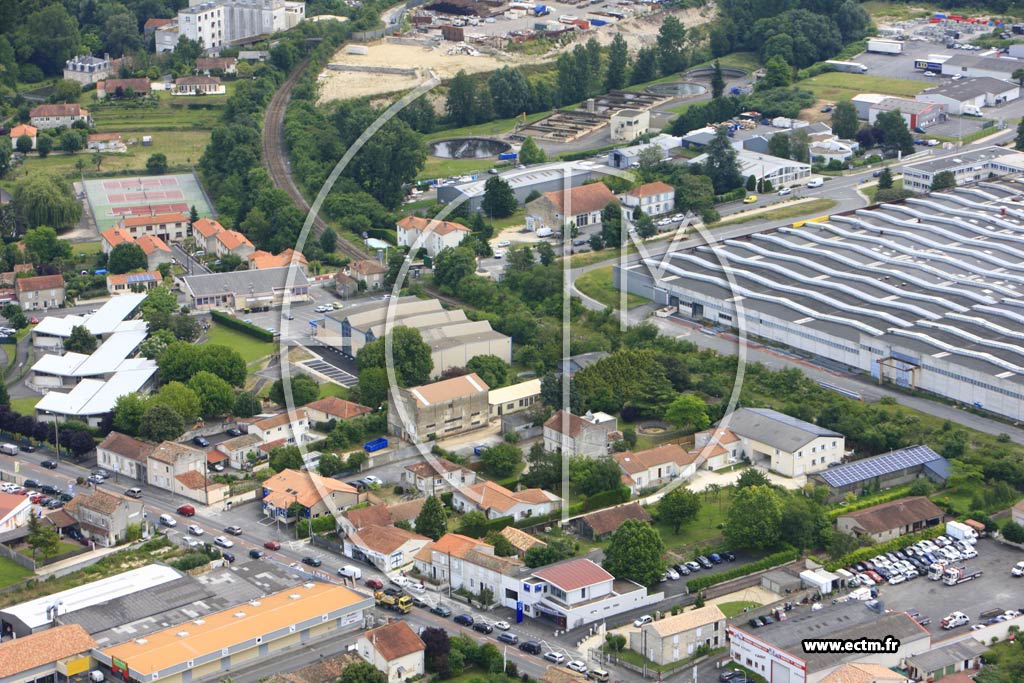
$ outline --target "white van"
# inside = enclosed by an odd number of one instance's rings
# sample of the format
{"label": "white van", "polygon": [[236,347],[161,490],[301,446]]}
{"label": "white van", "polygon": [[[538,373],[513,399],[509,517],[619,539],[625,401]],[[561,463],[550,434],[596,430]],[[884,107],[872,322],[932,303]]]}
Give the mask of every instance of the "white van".
{"label": "white van", "polygon": [[553,235],[553,231],[551,228],[546,227],[538,229],[536,233],[538,237],[543,238],[549,237]]}
{"label": "white van", "polygon": [[170,527],[174,527],[177,523],[175,519],[171,516],[167,514],[161,514],[159,518],[159,523],[164,526]]}
{"label": "white van", "polygon": [[5,443],[0,446],[0,452],[12,456],[17,455],[19,451],[19,448],[16,444]]}
{"label": "white van", "polygon": [[807,181],[806,187],[811,188],[821,187],[823,184],[823,179],[819,178],[815,178]]}
{"label": "white van", "polygon": [[361,580],[361,569],[351,565],[346,565],[338,569],[338,575],[344,577],[350,578],[354,580]]}

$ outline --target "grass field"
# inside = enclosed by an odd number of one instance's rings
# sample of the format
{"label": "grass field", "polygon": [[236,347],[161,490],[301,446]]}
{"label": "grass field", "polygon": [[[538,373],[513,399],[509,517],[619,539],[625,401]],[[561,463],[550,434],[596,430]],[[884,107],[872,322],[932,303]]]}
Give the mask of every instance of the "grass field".
{"label": "grass field", "polygon": [[776,209],[745,215],[741,214],[733,218],[727,218],[708,227],[714,228],[745,223],[756,220],[782,220],[812,215],[820,215],[837,205],[837,201],[830,199],[820,198],[814,200],[786,205]]}
{"label": "grass field", "polygon": [[[148,159],[152,154],[161,153],[166,155],[169,167],[184,168],[196,165],[210,139],[210,129],[153,132],[153,145],[145,147],[141,146],[141,133],[123,133],[123,139],[128,145],[128,153],[103,153],[99,173],[125,170],[144,171]],[[22,168],[29,172],[45,171],[66,176],[79,176],[76,164],[81,158],[87,164],[83,172],[87,177],[96,171],[92,152],[83,151],[73,155],[56,152],[44,159],[33,156],[27,159]],[[137,144],[128,144],[134,138]]]}
{"label": "grass field", "polygon": [[753,601],[735,601],[731,602],[717,603],[719,608],[727,618],[731,618],[739,614],[743,613],[744,609],[753,609],[761,606],[761,603]]}
{"label": "grass field", "polygon": [[214,323],[207,333],[207,343],[224,345],[234,349],[240,354],[247,363],[251,363],[277,351],[278,345],[268,342],[263,342],[241,332]]}
{"label": "grass field", "polygon": [[[57,550],[56,555],[64,555],[81,549],[81,545],[74,543],[69,543],[64,541],[60,541]],[[18,551],[18,552],[23,555],[30,558],[32,557],[32,548],[26,547]]]}
{"label": "grass field", "polygon": [[[424,136],[425,142],[461,137],[499,135],[512,132],[519,118],[508,118],[465,127],[438,131]],[[550,115],[550,110],[527,115],[525,119],[526,123],[532,123]]]}
{"label": "grass field", "polygon": [[0,588],[2,588],[22,581],[32,576],[32,572],[24,568],[11,560],[4,558],[0,558]]}
{"label": "grass field", "polygon": [[173,96],[168,92],[155,93],[152,100],[144,105],[122,102],[107,104],[94,101],[91,93],[84,93],[80,103],[90,110],[98,132],[107,132],[149,134],[162,130],[210,129],[219,122],[222,111],[235,87],[235,82],[226,82],[226,95],[211,95],[195,97]]}
{"label": "grass field", "polygon": [[[885,17],[889,21],[905,20],[929,16],[932,11],[939,11],[940,7],[930,5],[926,3],[914,3],[910,6],[901,2],[889,2],[885,0],[868,0],[861,5],[874,19]],[[970,13],[965,10],[966,15]]]}
{"label": "grass field", "polygon": [[[618,309],[621,302],[621,293],[613,287],[613,267],[608,265],[587,272],[576,279],[575,285],[581,292],[607,306]],[[627,309],[646,303],[645,299],[634,294],[627,294],[626,303]]]}
{"label": "grass field", "polygon": [[927,87],[925,83],[860,74],[829,72],[798,82],[798,87],[811,91],[817,100],[837,101],[848,100],[856,95],[867,92],[903,97],[914,97]]}
{"label": "grass field", "polygon": [[450,159],[428,156],[424,168],[417,177],[418,180],[441,178],[453,176],[475,174],[487,171],[491,168],[508,168],[507,164],[503,163],[499,165],[494,158],[478,159]]}
{"label": "grass field", "polygon": [[[877,184],[862,189],[862,191],[869,199],[870,203],[874,203],[878,188]],[[893,189],[902,189],[902,179],[894,180]]]}
{"label": "grass field", "polygon": [[22,415],[33,415],[35,406],[41,399],[42,396],[30,396],[11,400],[11,409],[16,412]]}
{"label": "grass field", "polygon": [[726,513],[734,487],[723,488],[718,494],[718,498],[701,495],[702,504],[696,520],[683,525],[677,535],[671,526],[662,522],[655,522],[654,525],[661,535],[667,550],[674,551],[687,560],[692,559],[695,550],[699,547],[713,544],[721,538],[722,532],[718,527],[725,523]]}
{"label": "grass field", "polygon": [[320,384],[319,398],[336,397],[347,400],[350,398],[350,391],[344,387],[333,383],[325,382]]}

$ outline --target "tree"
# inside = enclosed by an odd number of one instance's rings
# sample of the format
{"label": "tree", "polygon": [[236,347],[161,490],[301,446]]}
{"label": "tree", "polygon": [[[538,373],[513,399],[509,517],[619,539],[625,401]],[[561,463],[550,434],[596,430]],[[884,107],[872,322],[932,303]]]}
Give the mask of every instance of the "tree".
{"label": "tree", "polygon": [[880,113],[877,117],[873,127],[880,140],[879,145],[886,156],[895,156],[899,153],[908,154],[914,152],[914,143],[913,138],[901,113],[895,110]]}
{"label": "tree", "polygon": [[887,166],[882,171],[879,176],[877,186],[879,190],[887,190],[893,188],[894,182],[891,171]]}
{"label": "tree", "polygon": [[447,532],[447,516],[440,499],[432,495],[427,497],[415,521],[414,525],[417,533],[430,538],[436,541]]}
{"label": "tree", "polygon": [[173,381],[162,386],[158,392],[152,396],[149,403],[153,405],[163,404],[171,408],[187,422],[193,422],[200,414],[200,402],[197,394],[184,383]]}
{"label": "tree", "polygon": [[488,354],[473,357],[469,361],[466,366],[468,370],[475,373],[487,384],[490,389],[494,389],[506,386],[509,367],[501,358]]}
{"label": "tree", "polygon": [[[537,245],[536,249],[541,265],[548,266],[553,264],[557,257],[553,247],[549,242],[541,242]],[[602,232],[604,228],[602,223]]]}
{"label": "tree", "polygon": [[546,153],[538,147],[532,137],[528,136],[522,144],[519,153],[519,162],[525,165],[544,163],[547,159]]}
{"label": "tree", "polygon": [[703,173],[710,178],[717,194],[723,194],[742,185],[743,179],[738,166],[736,150],[732,146],[729,140],[726,127],[722,126],[717,129],[715,137],[707,144],[707,158],[703,165]]}
{"label": "tree", "polygon": [[259,413],[262,408],[262,403],[258,397],[248,392],[243,391],[236,394],[234,405],[232,412],[235,417],[251,417]]}
{"label": "tree", "polygon": [[327,228],[321,235],[319,239],[319,244],[325,253],[333,253],[337,246],[337,233],[331,228]]}
{"label": "tree", "polygon": [[142,317],[151,327],[154,322],[162,316],[168,318],[178,309],[178,302],[176,297],[169,289],[162,287],[157,287],[148,291],[146,297],[140,306]]}
{"label": "tree", "polygon": [[1024,543],[1024,527],[1012,521],[1007,521],[1003,526],[1001,530],[1002,536],[1008,541],[1015,543]]}
{"label": "tree", "polygon": [[749,192],[755,191],[757,184],[757,179],[756,175],[752,174],[747,177],[745,185],[745,189]]}
{"label": "tree", "polygon": [[[20,225],[28,229],[44,226],[63,228],[76,225],[82,216],[82,205],[76,198],[70,186],[65,180],[49,174],[36,172],[27,174],[18,180],[13,191],[13,199]],[[52,252],[33,255],[35,263],[52,263],[54,257],[64,255]],[[41,135],[38,139],[40,146],[42,140],[47,138]],[[56,240],[56,232],[51,239]],[[70,254],[70,244],[66,251]],[[25,246],[30,247],[29,241]]]}
{"label": "tree", "polygon": [[725,85],[725,81],[721,65],[719,61],[715,59],[711,81],[712,97],[713,99],[721,97],[724,93]]}
{"label": "tree", "polygon": [[527,455],[528,471],[521,476],[520,482],[523,486],[539,488],[555,492],[560,486],[562,478],[562,464],[563,460],[560,452],[549,452],[544,450],[543,442],[535,442]]}
{"label": "tree", "polygon": [[346,666],[338,679],[337,683],[388,683],[388,678],[384,673],[375,668],[372,664],[365,662],[357,662]]}
{"label": "tree", "polygon": [[36,150],[40,158],[46,158],[52,150],[54,144],[53,142],[54,138],[49,135],[41,135],[43,134],[37,136],[36,146]]}
{"label": "tree", "polygon": [[55,526],[44,522],[35,514],[29,514],[28,525],[28,533],[26,539],[27,544],[32,551],[32,559],[46,559],[57,554],[60,546],[60,540]]}
{"label": "tree", "polygon": [[485,539],[488,544],[493,546],[495,555],[501,557],[515,557],[518,553],[517,548],[504,536],[498,531],[492,531],[487,535]]}
{"label": "tree", "polygon": [[658,33],[656,44],[657,48],[657,57],[662,76],[671,75],[683,70],[686,65],[684,50],[685,28],[680,20],[673,15],[668,15],[663,21]]}
{"label": "tree", "polygon": [[613,247],[617,247],[621,246],[623,240],[622,231],[622,207],[616,202],[611,202],[601,211],[601,235],[606,246]]}
{"label": "tree", "polygon": [[177,439],[185,430],[185,421],[179,413],[167,404],[154,402],[147,407],[142,417],[138,431],[138,435],[145,439],[156,442]]}
{"label": "tree", "polygon": [[[291,389],[291,396],[293,403],[296,407],[303,406],[316,400],[319,396],[319,384],[309,376],[301,374],[290,377]],[[278,379],[273,384],[269,393],[269,400],[281,406],[287,406],[283,379]]]}
{"label": "tree", "polygon": [[792,71],[789,65],[781,55],[775,55],[768,60],[765,67],[765,77],[760,80],[757,85],[757,90],[765,90],[769,89],[789,86],[792,80]]}
{"label": "tree", "polygon": [[662,559],[665,549],[664,543],[659,533],[649,523],[638,520],[631,519],[625,521],[613,534],[606,550],[602,564],[603,568],[617,578],[631,580],[646,586],[653,585],[660,577],[664,570],[664,563]]}
{"label": "tree", "polygon": [[1015,141],[1015,149],[1020,150],[1024,150],[1024,118],[1018,123]]}
{"label": "tree", "polygon": [[613,38],[608,51],[608,60],[605,78],[605,91],[619,90],[625,87],[627,83],[627,73],[629,66],[629,56],[627,43],[620,33],[616,32]]}
{"label": "tree", "polygon": [[688,393],[678,396],[668,407],[665,412],[665,420],[680,428],[688,427],[695,431],[704,430],[710,425],[707,403],[697,395]]}
{"label": "tree", "polygon": [[443,628],[427,627],[420,636],[425,646],[425,667],[428,672],[436,673],[441,680],[450,677],[448,658],[450,650],[450,643],[447,631]]}
{"label": "tree", "polygon": [[59,145],[61,150],[68,154],[72,154],[83,149],[85,145],[81,134],[76,130],[64,130],[59,137]]}
{"label": "tree", "polygon": [[134,14],[128,11],[123,11],[110,15],[106,20],[103,27],[104,50],[112,55],[124,55],[142,49],[142,41],[138,28],[138,24]]}
{"label": "tree", "polygon": [[120,396],[115,403],[113,426],[115,430],[132,435],[140,434],[141,425],[147,406],[146,398],[136,393]]}
{"label": "tree", "polygon": [[31,136],[23,135],[18,137],[15,148],[19,153],[28,154],[32,149],[33,144]]}
{"label": "tree", "polygon": [[368,367],[386,368],[389,363],[393,368],[400,386],[417,386],[429,382],[433,368],[433,361],[430,348],[423,340],[419,330],[401,325],[395,327],[391,332],[392,357],[389,362],[386,356],[386,338],[373,341],[363,346],[357,354],[357,366],[360,371]]}
{"label": "tree", "polygon": [[110,274],[121,274],[139,270],[144,270],[148,268],[148,262],[146,254],[138,244],[129,242],[123,242],[112,249],[108,257],[107,269]]}
{"label": "tree", "polygon": [[434,281],[443,291],[455,293],[460,282],[467,276],[473,274],[476,270],[476,259],[474,254],[467,246],[447,247],[441,250],[434,259]]}
{"label": "tree", "polygon": [[1024,87],[1024,68],[1019,68],[1014,70],[1010,77],[1017,82],[1019,87]]}
{"label": "tree", "polygon": [[656,78],[658,67],[658,54],[654,46],[640,48],[637,52],[636,57],[630,73],[630,84],[636,84],[645,83]]}
{"label": "tree", "polygon": [[635,221],[635,226],[639,237],[644,238],[648,238],[654,236],[657,232],[657,226],[651,217],[638,208],[639,214]]}
{"label": "tree", "polygon": [[166,173],[168,169],[168,161],[166,155],[163,153],[156,153],[149,156],[146,162],[146,168],[148,173],[154,175],[161,175]]}
{"label": "tree", "polygon": [[506,66],[492,73],[488,80],[488,89],[495,114],[500,118],[509,118],[517,116],[525,112],[529,108],[531,95],[530,86],[526,78],[519,69]]}
{"label": "tree", "polygon": [[235,402],[235,393],[233,387],[222,378],[210,372],[204,370],[196,373],[188,382],[188,387],[198,396],[200,407],[200,414],[205,418],[210,418],[222,416],[231,412]]}
{"label": "tree", "polygon": [[93,353],[98,346],[98,340],[85,326],[77,325],[72,328],[70,335],[64,344],[64,351],[78,353],[89,355]]}
{"label": "tree", "polygon": [[860,124],[857,115],[856,108],[853,103],[848,100],[841,100],[833,108],[831,119],[831,123],[834,134],[843,139],[851,139],[855,136]]}
{"label": "tree", "polygon": [[812,498],[806,496],[789,494],[785,497],[783,501],[780,525],[780,536],[782,541],[800,550],[821,547],[830,531],[830,523],[821,504]]}
{"label": "tree", "polygon": [[482,538],[488,532],[488,517],[482,512],[474,510],[463,514],[461,519],[458,533],[474,538]]}
{"label": "tree", "polygon": [[579,492],[589,496],[599,493],[616,489],[621,485],[621,473],[616,462],[610,457],[591,458],[584,456],[577,456],[570,459],[569,466],[570,481]]}
{"label": "tree", "polygon": [[28,230],[24,236],[23,241],[26,252],[31,261],[37,263],[57,264],[66,259],[70,258],[72,250],[70,243],[57,237],[57,233],[52,227],[40,226]]}
{"label": "tree", "polygon": [[387,374],[385,368],[371,367],[359,371],[358,391],[359,401],[364,405],[375,408],[383,405],[387,401],[389,390]]}
{"label": "tree", "polygon": [[753,486],[770,486],[771,482],[762,470],[754,467],[748,467],[742,471],[735,484],[736,488],[743,488]]}
{"label": "tree", "polygon": [[189,381],[194,374],[199,370],[200,357],[203,352],[202,348],[184,342],[176,341],[166,347],[156,360],[163,381],[168,382],[175,381],[183,383]]}
{"label": "tree", "polygon": [[770,155],[786,159],[789,159],[791,154],[790,143],[790,136],[784,133],[776,133],[769,138],[768,145],[768,152]]}
{"label": "tree", "polygon": [[497,175],[491,175],[485,183],[483,199],[481,203],[481,210],[488,216],[492,218],[504,218],[510,216],[516,211],[517,201],[509,183]]}
{"label": "tree", "polygon": [[[274,448],[269,453],[268,466],[276,472],[280,472],[286,469],[299,470],[305,465],[300,451],[298,447],[293,445]],[[289,514],[290,517],[295,515]]]}
{"label": "tree", "polygon": [[491,476],[502,478],[513,475],[522,458],[522,451],[511,443],[503,442],[486,448],[480,456],[483,471]]}
{"label": "tree", "polygon": [[459,71],[452,79],[449,84],[448,95],[446,101],[446,109],[448,117],[452,124],[458,127],[470,125],[476,122],[475,111],[475,95],[476,87],[469,75],[464,71]]}
{"label": "tree", "polygon": [[699,494],[681,486],[672,490],[659,501],[657,511],[659,520],[672,525],[675,534],[679,534],[681,528],[684,523],[695,520],[700,510],[701,504]]}
{"label": "tree", "polygon": [[55,76],[60,74],[66,61],[74,56],[81,42],[77,19],[70,14],[61,3],[55,3],[26,16],[14,36],[15,47],[20,63],[30,63],[38,67],[47,75]]}
{"label": "tree", "polygon": [[933,178],[930,189],[934,191],[942,190],[957,187],[956,178],[952,170],[944,170],[934,175]]}
{"label": "tree", "polygon": [[228,346],[216,344],[203,344],[197,363],[197,370],[207,371],[217,376],[233,386],[240,387],[244,385],[247,375],[247,364],[238,351]]}
{"label": "tree", "polygon": [[724,534],[730,545],[751,550],[771,550],[777,547],[780,537],[780,527],[782,519],[782,507],[779,493],[775,489],[765,486],[749,486],[740,489],[734,494],[727,512]]}

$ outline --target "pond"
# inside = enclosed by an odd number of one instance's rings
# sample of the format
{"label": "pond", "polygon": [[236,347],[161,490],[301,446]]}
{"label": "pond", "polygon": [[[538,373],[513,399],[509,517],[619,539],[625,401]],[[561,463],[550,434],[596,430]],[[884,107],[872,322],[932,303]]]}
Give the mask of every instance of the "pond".
{"label": "pond", "polygon": [[655,84],[646,88],[647,92],[655,95],[666,96],[679,96],[698,95],[706,92],[707,88],[701,84],[690,82],[674,82],[668,83]]}
{"label": "pond", "polygon": [[431,155],[439,158],[460,159],[482,159],[497,156],[512,149],[509,144],[495,140],[483,138],[461,138],[457,139],[443,140],[431,143]]}

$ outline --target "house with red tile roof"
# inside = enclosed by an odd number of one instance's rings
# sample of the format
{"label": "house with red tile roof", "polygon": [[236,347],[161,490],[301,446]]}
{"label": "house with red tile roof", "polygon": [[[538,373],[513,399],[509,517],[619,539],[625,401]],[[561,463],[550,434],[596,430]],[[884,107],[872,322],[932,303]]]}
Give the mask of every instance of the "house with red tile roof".
{"label": "house with red tile roof", "polygon": [[420,574],[433,584],[449,585],[453,590],[464,588],[478,594],[486,588],[498,600],[506,584],[518,578],[523,569],[523,563],[518,558],[497,556],[493,546],[481,540],[458,534],[449,533],[424,547],[415,555],[415,565]]}
{"label": "house with red tile roof", "polygon": [[27,523],[32,511],[32,505],[28,497],[16,494],[0,492],[0,532],[11,531]]}
{"label": "house with red tile roof", "polygon": [[100,490],[91,492],[79,491],[72,500],[65,505],[64,510],[75,519],[86,537],[103,547],[111,547],[124,540],[129,526],[133,524],[141,526],[145,525],[142,500]]}
{"label": "house with red tile roof", "polygon": [[108,293],[113,296],[136,293],[140,288],[147,291],[162,284],[163,279],[160,271],[148,271],[131,273],[108,275],[106,281]]}
{"label": "house with red tile roof", "polygon": [[15,290],[19,305],[24,311],[43,310],[62,307],[65,302],[65,282],[62,274],[20,278],[15,279]]}
{"label": "house with red tile roof", "polygon": [[71,127],[75,122],[83,121],[91,128],[92,122],[89,111],[82,108],[77,104],[44,104],[30,109],[30,124],[37,129],[49,129],[63,127]]}
{"label": "house with red tile roof", "polygon": [[425,673],[425,644],[409,624],[403,621],[396,621],[368,631],[359,636],[357,643],[357,652],[363,659],[385,674],[389,683],[397,683],[421,676]]}
{"label": "house with red tile roof", "polygon": [[255,247],[246,236],[239,232],[234,230],[222,230],[214,235],[214,252],[217,256],[222,257],[230,253],[240,257],[244,260],[255,251]]}
{"label": "house with red tile roof", "polygon": [[161,263],[170,263],[174,260],[171,249],[161,238],[154,235],[143,235],[136,240],[136,244],[146,253],[148,268],[156,271]]}
{"label": "house with red tile roof", "polygon": [[353,486],[345,482],[306,471],[285,469],[263,482],[263,494],[262,501],[263,511],[266,516],[288,522],[294,521],[294,516],[289,513],[289,508],[295,503],[300,504],[304,509],[301,515],[303,519],[317,518],[326,515],[332,515],[359,502],[358,492]]}
{"label": "house with red tile roof", "polygon": [[29,137],[32,141],[32,145],[31,149],[36,149],[38,129],[28,124],[21,124],[11,128],[9,135],[12,149],[16,150],[17,141],[20,137],[25,136]]}
{"label": "house with red tile roof", "polygon": [[96,93],[97,99],[114,98],[143,97],[150,95],[151,85],[150,78],[128,78],[126,79],[108,79],[97,82],[96,87]]}
{"label": "house with red tile roof", "polygon": [[556,231],[574,225],[581,229],[601,225],[601,212],[608,204],[616,201],[615,196],[607,186],[600,182],[596,182],[564,190],[545,193],[538,198],[526,204],[526,229],[533,231],[546,228]]}
{"label": "house with red tile roof", "polygon": [[131,479],[145,480],[145,469],[148,456],[156,448],[155,444],[148,443],[112,430],[96,449],[97,464],[108,471],[118,473],[118,477],[127,477]]}
{"label": "house with red tile roof", "polygon": [[203,217],[193,223],[193,236],[194,240],[200,249],[213,252],[214,248],[214,243],[213,239],[215,235],[225,229],[219,222],[213,219]]}
{"label": "house with red tile roof", "polygon": [[222,95],[226,93],[226,88],[219,77],[199,75],[201,76],[189,76],[176,79],[172,93],[173,95],[186,96],[209,95]]}
{"label": "house with red tile roof", "polygon": [[432,257],[436,257],[438,253],[445,248],[458,246],[471,232],[469,228],[457,222],[428,219],[417,216],[410,215],[403,218],[396,223],[398,245],[423,249]]}
{"label": "house with red tile roof", "polygon": [[246,433],[260,438],[265,445],[274,441],[281,440],[292,444],[300,442],[309,429],[309,419],[305,408],[298,408],[291,417],[287,411],[248,422],[245,427]]}
{"label": "house with red tile roof", "polygon": [[324,423],[334,420],[348,420],[372,412],[372,408],[336,397],[330,396],[305,405],[306,413],[311,423]]}
{"label": "house with red tile roof", "polygon": [[108,254],[118,245],[124,243],[133,243],[135,239],[129,230],[118,227],[113,227],[101,233],[101,248],[104,254]]}
{"label": "house with red tile roof", "polygon": [[577,416],[566,410],[559,410],[546,421],[543,426],[544,448],[550,452],[561,451],[564,457],[573,457],[579,455],[590,457],[599,457],[608,455],[614,442],[618,437],[616,418],[603,412],[594,413],[589,412],[582,416]]}
{"label": "house with red tile roof", "polygon": [[178,212],[159,214],[148,214],[133,216],[123,216],[118,222],[117,227],[127,231],[134,239],[146,235],[154,235],[166,242],[181,242],[188,236],[188,215]]}
{"label": "house with red tile roof", "polygon": [[623,480],[635,496],[644,488],[663,486],[678,478],[690,479],[696,471],[698,452],[690,452],[677,444],[665,444],[653,448],[635,452],[629,451],[612,454],[612,458],[619,466],[623,474]]}
{"label": "house with red tile roof", "polygon": [[232,57],[221,57],[205,58],[201,57],[196,59],[195,68],[198,73],[209,76],[213,72],[220,72],[223,74],[235,74],[238,59]]}
{"label": "house with red tile roof", "polygon": [[214,482],[207,478],[207,453],[190,445],[169,441],[164,441],[155,447],[147,456],[146,469],[147,483],[206,505],[218,503],[228,495],[228,485]]}
{"label": "house with red tile roof", "polygon": [[430,538],[393,526],[367,526],[347,536],[343,541],[344,554],[353,559],[370,563],[383,572],[389,572],[403,568],[412,563],[415,555],[425,546],[431,542]]}
{"label": "house with red tile roof", "polygon": [[609,536],[627,520],[635,520],[648,522],[652,519],[650,514],[638,503],[629,503],[592,512],[573,519],[571,523],[581,536],[595,540],[601,540]]}
{"label": "house with red tile roof", "polygon": [[453,488],[475,485],[476,481],[476,472],[441,457],[433,457],[428,460],[417,462],[406,467],[402,472],[401,479],[403,485],[426,495],[438,495]]}
{"label": "house with red tile roof", "polygon": [[41,679],[56,680],[60,677],[67,677],[67,666],[85,659],[87,670],[93,648],[100,647],[80,624],[70,624],[58,626],[24,636],[10,639],[0,644],[0,680],[34,680]]}
{"label": "house with red tile roof", "polygon": [[660,181],[640,185],[628,191],[619,197],[624,207],[634,210],[638,208],[649,216],[657,216],[675,211],[675,187]]}
{"label": "house with red tile roof", "polygon": [[454,490],[452,505],[457,511],[466,512],[475,510],[482,512],[490,519],[502,517],[511,517],[517,520],[546,515],[557,509],[561,502],[561,497],[537,487],[514,492],[489,480],[474,485]]}
{"label": "house with red tile roof", "polygon": [[401,520],[413,524],[422,509],[425,498],[414,499],[414,500],[393,505],[380,504],[346,510],[337,516],[342,535],[350,535],[364,528],[374,526],[392,526]]}
{"label": "house with red tile roof", "polygon": [[293,249],[289,248],[275,255],[262,250],[255,250],[247,256],[249,270],[285,267],[296,265],[305,273],[308,267],[308,261],[302,253]]}
{"label": "house with red tile roof", "polygon": [[380,289],[383,285],[384,279],[387,269],[383,264],[373,259],[362,259],[349,264],[349,275],[358,282],[362,282],[367,290],[371,290]]}

